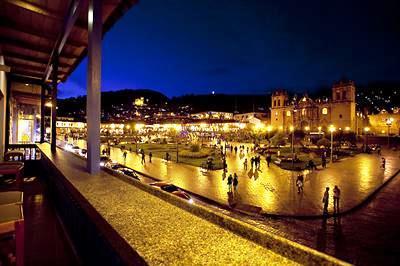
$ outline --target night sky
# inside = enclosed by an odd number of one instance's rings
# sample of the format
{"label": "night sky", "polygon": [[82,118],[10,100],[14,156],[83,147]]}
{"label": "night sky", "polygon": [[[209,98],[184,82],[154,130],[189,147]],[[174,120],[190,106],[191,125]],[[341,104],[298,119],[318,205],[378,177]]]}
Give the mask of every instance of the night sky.
{"label": "night sky", "polygon": [[[218,93],[252,93],[261,94],[277,87],[302,91],[312,91],[322,86],[330,86],[335,81],[345,76],[360,84],[378,80],[400,81],[400,1],[340,1],[295,1],[281,0],[277,1],[259,0],[141,0],[106,34],[103,43],[102,91],[112,90],[145,88],[157,90],[169,96],[174,96],[191,93],[200,94],[209,93],[213,90]],[[85,59],[64,84],[59,85],[61,98],[86,94],[86,61]]]}

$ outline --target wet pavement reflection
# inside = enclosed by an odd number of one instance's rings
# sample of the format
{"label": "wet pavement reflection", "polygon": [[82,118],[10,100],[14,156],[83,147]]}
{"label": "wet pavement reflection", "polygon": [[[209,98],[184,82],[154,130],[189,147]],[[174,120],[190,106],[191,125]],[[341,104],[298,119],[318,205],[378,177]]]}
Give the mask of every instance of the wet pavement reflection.
{"label": "wet pavement reflection", "polygon": [[[333,188],[337,184],[341,191],[340,210],[344,211],[355,207],[367,197],[398,170],[400,165],[397,153],[390,151],[382,152],[386,159],[386,169],[380,169],[380,156],[368,154],[360,154],[353,157],[349,157],[333,164],[328,164],[328,168],[316,170],[312,172],[304,171],[304,189],[303,193],[298,193],[296,185],[297,173],[284,170],[273,164],[268,168],[265,158],[261,157],[261,163],[260,168],[251,167],[250,162],[247,170],[244,169],[243,162],[246,157],[249,161],[256,154],[244,152],[243,154],[227,151],[227,160],[228,170],[225,175],[222,170],[207,171],[201,168],[153,157],[152,163],[141,164],[141,157],[134,152],[127,152],[126,162],[123,157],[123,150],[111,146],[111,159],[161,180],[169,181],[184,189],[223,204],[228,204],[228,193],[227,176],[236,172],[238,176],[238,187],[234,194],[235,200],[242,203],[261,207],[263,211],[268,214],[306,216],[322,215],[323,206],[321,201],[326,187],[330,187],[329,213],[333,213]],[[79,140],[77,146],[85,147],[84,140]],[[249,146],[245,144],[233,144],[238,146],[242,145]]]}

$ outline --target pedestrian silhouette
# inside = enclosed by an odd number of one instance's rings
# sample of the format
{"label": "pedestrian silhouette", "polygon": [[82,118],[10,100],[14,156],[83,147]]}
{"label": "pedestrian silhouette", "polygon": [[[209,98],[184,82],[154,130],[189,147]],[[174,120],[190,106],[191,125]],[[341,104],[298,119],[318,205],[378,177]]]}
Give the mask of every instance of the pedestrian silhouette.
{"label": "pedestrian silhouette", "polygon": [[334,211],[335,213],[339,213],[339,206],[340,194],[341,192],[337,185],[336,184],[333,191],[334,207]]}
{"label": "pedestrian silhouette", "polygon": [[323,212],[324,215],[328,215],[328,211],[329,197],[329,187],[326,187],[326,188],[322,201],[324,203]]}
{"label": "pedestrian silhouette", "polygon": [[228,191],[231,192],[232,192],[232,184],[233,178],[231,173],[228,177],[227,183],[228,187]]}
{"label": "pedestrian silhouette", "polygon": [[238,182],[238,177],[236,173],[234,173],[233,184],[235,192],[237,190]]}

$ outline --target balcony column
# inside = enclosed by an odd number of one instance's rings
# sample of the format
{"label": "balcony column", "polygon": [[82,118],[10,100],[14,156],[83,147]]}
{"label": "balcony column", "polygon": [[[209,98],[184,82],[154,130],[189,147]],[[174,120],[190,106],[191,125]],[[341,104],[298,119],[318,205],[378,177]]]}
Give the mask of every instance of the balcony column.
{"label": "balcony column", "polygon": [[87,79],[87,104],[86,108],[87,120],[87,169],[90,174],[97,174],[100,170],[100,127],[101,105],[101,61],[102,53],[101,49],[102,33],[102,0],[89,0],[88,17],[88,56]]}
{"label": "balcony column", "polygon": [[43,143],[45,139],[45,104],[46,88],[44,83],[41,87],[41,93],[40,112],[40,117],[41,115],[40,124],[40,143]]}
{"label": "balcony column", "polygon": [[4,144],[4,150],[0,151],[2,152],[0,155],[0,159],[3,158],[3,153],[7,151],[9,146],[10,140],[10,114],[11,116],[10,107],[10,102],[11,84],[11,80],[9,75],[7,75],[6,78],[6,86],[5,105],[5,119]]}
{"label": "balcony column", "polygon": [[57,90],[58,70],[58,55],[55,55],[53,60],[52,67],[52,82],[51,99],[52,103],[51,112],[51,151],[54,152],[56,151],[56,123],[57,103]]}

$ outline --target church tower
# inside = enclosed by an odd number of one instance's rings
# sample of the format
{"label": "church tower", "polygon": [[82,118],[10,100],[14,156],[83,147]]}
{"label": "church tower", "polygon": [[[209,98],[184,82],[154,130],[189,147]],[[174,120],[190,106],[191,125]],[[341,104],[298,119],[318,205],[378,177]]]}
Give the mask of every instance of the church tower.
{"label": "church tower", "polygon": [[271,125],[275,128],[281,128],[279,127],[285,128],[286,122],[286,111],[288,103],[288,95],[286,91],[282,90],[278,90],[273,93],[271,97]]}
{"label": "church tower", "polygon": [[356,90],[355,85],[353,81],[340,81],[332,86],[332,106],[331,122],[334,126],[340,130],[345,130],[349,129],[354,132],[356,129]]}

